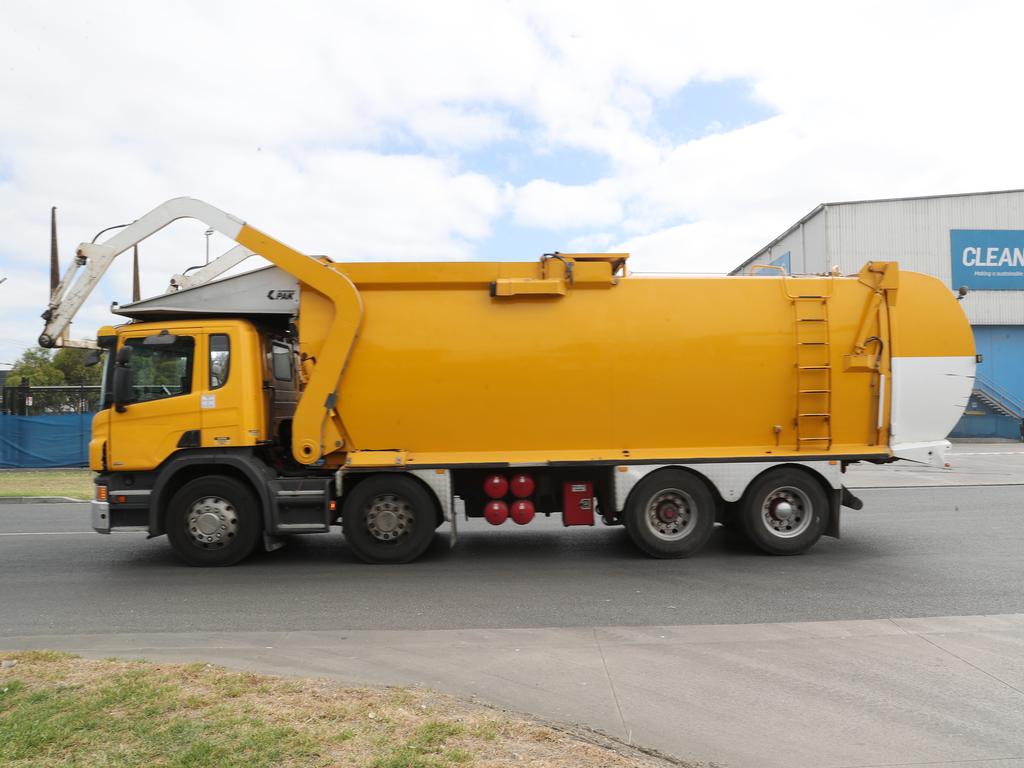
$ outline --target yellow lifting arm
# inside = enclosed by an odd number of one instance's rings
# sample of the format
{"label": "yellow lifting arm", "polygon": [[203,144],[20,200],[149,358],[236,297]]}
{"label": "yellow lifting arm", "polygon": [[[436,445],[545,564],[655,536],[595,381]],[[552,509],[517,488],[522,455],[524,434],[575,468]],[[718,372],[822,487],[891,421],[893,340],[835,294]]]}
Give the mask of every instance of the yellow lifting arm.
{"label": "yellow lifting arm", "polygon": [[340,383],[359,332],[363,316],[362,300],[355,286],[347,276],[333,269],[331,265],[303,254],[246,224],[242,226],[236,238],[237,242],[262,256],[295,277],[303,284],[327,297],[334,305],[334,314],[316,363],[297,406],[292,425],[292,456],[302,464],[312,464],[329,452],[355,449],[337,410],[337,400]]}
{"label": "yellow lifting arm", "polygon": [[880,350],[868,353],[867,348],[871,340],[868,334],[877,317],[882,302],[889,291],[888,304],[894,306],[899,282],[899,270],[897,262],[868,262],[859,273],[859,282],[870,288],[872,292],[862,314],[861,321],[854,342],[852,353],[844,357],[844,368],[848,371],[875,371],[878,366]]}

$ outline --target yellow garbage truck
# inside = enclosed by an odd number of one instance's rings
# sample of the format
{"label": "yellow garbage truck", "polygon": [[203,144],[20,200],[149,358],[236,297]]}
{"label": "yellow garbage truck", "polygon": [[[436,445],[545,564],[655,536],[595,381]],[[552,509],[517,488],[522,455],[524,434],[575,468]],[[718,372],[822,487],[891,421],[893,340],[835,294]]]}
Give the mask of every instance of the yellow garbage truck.
{"label": "yellow garbage truck", "polygon": [[[631,276],[627,254],[548,254],[533,262],[433,263],[352,263],[305,255],[215,207],[181,197],[165,203],[102,242],[81,244],[71,268],[52,293],[40,346],[95,345],[104,361],[102,408],[93,421],[89,463],[97,474],[91,522],[96,531],[132,530],[167,536],[175,552],[190,565],[236,564],[260,546],[274,550],[288,534],[326,533],[339,523],[350,550],[367,563],[403,563],[417,559],[447,522],[453,544],[458,520],[479,517],[494,525],[526,525],[539,516],[559,515],[564,526],[622,525],[641,552],[661,558],[690,556],[706,543],[717,521],[735,527],[765,553],[803,553],[823,535],[839,536],[840,508],[861,506],[841,481],[849,463],[905,460],[943,466],[947,440],[972,391],[976,358],[971,329],[953,293],[931,276],[901,271],[893,262],[870,262],[857,275]],[[94,343],[71,339],[69,322],[114,258],[180,217],[198,219],[239,245],[198,273],[176,277],[167,293],[113,308],[129,322],[99,329]],[[227,278],[222,272],[253,253],[274,265]]]}

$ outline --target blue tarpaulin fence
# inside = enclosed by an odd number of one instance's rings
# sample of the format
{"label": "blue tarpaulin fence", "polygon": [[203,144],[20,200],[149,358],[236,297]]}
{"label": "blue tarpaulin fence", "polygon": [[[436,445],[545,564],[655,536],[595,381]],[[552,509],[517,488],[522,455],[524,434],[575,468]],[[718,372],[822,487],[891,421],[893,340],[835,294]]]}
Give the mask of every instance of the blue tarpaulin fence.
{"label": "blue tarpaulin fence", "polygon": [[0,415],[0,467],[9,468],[78,467],[88,465],[88,445],[91,435],[92,413],[28,416]]}

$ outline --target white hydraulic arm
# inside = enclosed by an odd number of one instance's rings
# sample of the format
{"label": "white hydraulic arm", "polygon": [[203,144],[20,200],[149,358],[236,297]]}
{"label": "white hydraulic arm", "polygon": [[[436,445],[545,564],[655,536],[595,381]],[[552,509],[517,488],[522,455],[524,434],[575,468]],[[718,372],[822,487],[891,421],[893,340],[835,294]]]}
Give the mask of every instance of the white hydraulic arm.
{"label": "white hydraulic arm", "polygon": [[80,245],[74,262],[52,294],[49,306],[44,314],[45,326],[38,343],[43,347],[92,345],[68,339],[68,327],[78,310],[116,257],[177,219],[194,218],[292,275],[301,283],[324,295],[333,304],[334,314],[327,328],[317,361],[296,408],[292,427],[292,455],[300,464],[314,464],[329,452],[358,450],[358,445],[347,431],[337,407],[339,388],[363,319],[362,299],[352,281],[328,261],[316,259],[287,246],[235,217],[208,204],[191,198],[176,198],[162,204],[102,243]]}
{"label": "white hydraulic arm", "polygon": [[252,256],[257,255],[249,249],[241,245],[237,245],[201,268],[190,274],[175,274],[171,278],[167,293],[191,288],[202,285],[219,276]]}
{"label": "white hydraulic arm", "polygon": [[[91,347],[96,345],[90,341],[69,339],[69,327],[72,320],[116,257],[178,219],[191,218],[199,220],[234,241],[244,225],[243,221],[209,204],[190,198],[181,197],[167,201],[124,228],[102,243],[82,243],[76,251],[76,257],[51,295],[49,304],[42,316],[46,324],[38,340],[41,347]],[[224,255],[243,249],[247,256],[253,254],[251,250],[238,246]],[[221,272],[240,262],[240,258]],[[207,266],[213,267],[219,259]]]}

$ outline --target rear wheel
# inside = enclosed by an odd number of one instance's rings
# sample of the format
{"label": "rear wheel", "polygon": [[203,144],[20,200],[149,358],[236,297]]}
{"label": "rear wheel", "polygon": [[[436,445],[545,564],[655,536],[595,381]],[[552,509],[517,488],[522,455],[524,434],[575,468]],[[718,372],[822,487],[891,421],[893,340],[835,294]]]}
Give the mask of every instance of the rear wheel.
{"label": "rear wheel", "polygon": [[364,480],[347,495],[342,509],[342,525],[345,538],[354,553],[363,561],[376,564],[405,563],[416,559],[425,551],[432,541],[436,524],[437,511],[433,498],[415,479],[399,474],[373,476]]}
{"label": "rear wheel", "polygon": [[226,477],[197,478],[185,484],[173,497],[168,507],[165,528],[172,548],[181,559],[192,566],[226,566],[235,564],[251,554],[258,543],[262,529],[259,505],[253,492],[239,480]]}
{"label": "rear wheel", "polygon": [[664,469],[647,476],[634,487],[627,502],[625,513],[625,527],[635,545],[648,555],[658,558],[679,558],[691,556],[706,543],[713,530],[716,509],[714,499],[707,487],[699,478],[684,470]]}
{"label": "rear wheel", "polygon": [[791,555],[805,552],[817,542],[828,525],[830,513],[827,497],[819,482],[803,471],[790,468],[779,468],[766,472],[749,487],[741,504],[740,519],[742,529],[747,538],[762,551],[776,555]]}

